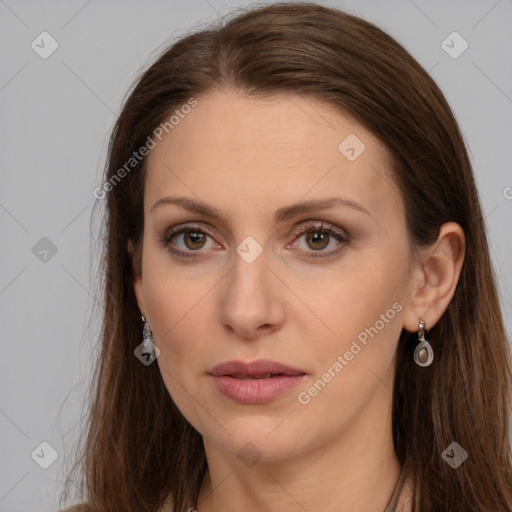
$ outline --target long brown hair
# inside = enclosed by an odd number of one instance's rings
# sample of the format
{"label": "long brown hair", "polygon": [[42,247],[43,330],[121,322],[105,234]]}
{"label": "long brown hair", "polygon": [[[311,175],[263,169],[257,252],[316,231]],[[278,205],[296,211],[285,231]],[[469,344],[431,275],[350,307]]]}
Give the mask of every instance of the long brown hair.
{"label": "long brown hair", "polygon": [[[145,366],[132,353],[141,341],[141,318],[132,287],[132,272],[140,272],[145,170],[145,157],[127,169],[132,153],[147,144],[155,129],[179,108],[208,90],[230,87],[250,96],[292,93],[325,101],[352,115],[387,147],[395,181],[404,200],[409,238],[415,246],[426,246],[436,240],[441,224],[452,221],[461,225],[466,237],[465,259],[455,294],[443,316],[427,335],[436,355],[433,365],[419,370],[411,357],[416,338],[404,330],[398,344],[393,403],[393,440],[400,463],[410,460],[416,490],[415,511],[512,512],[512,475],[510,441],[508,437],[512,374],[509,348],[502,317],[479,198],[465,144],[451,110],[438,86],[421,66],[399,43],[371,23],[341,11],[314,4],[293,2],[255,8],[180,39],[161,54],[154,63],[143,72],[125,102],[111,137],[105,176],[106,213],[103,228],[104,253],[103,282],[105,297],[101,352],[93,378],[91,411],[72,473],[81,469],[81,500],[88,502],[94,511],[155,512],[171,497],[176,512],[195,506],[206,463],[201,436],[184,418],[169,395],[156,364]],[[442,459],[442,453],[454,440],[466,450],[469,458],[455,470]],[[133,262],[126,249],[129,237],[134,241],[138,257]],[[119,168],[127,170],[119,180]]]}

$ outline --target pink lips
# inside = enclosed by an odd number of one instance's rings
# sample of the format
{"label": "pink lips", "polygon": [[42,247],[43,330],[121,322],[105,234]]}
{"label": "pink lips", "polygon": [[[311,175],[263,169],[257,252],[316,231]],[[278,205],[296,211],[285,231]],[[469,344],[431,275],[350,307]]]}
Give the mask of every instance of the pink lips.
{"label": "pink lips", "polygon": [[223,363],[214,367],[209,373],[213,378],[218,390],[227,397],[238,403],[252,405],[266,403],[274,399],[286,391],[296,386],[306,375],[304,371],[270,360],[261,359],[246,363],[235,360]]}

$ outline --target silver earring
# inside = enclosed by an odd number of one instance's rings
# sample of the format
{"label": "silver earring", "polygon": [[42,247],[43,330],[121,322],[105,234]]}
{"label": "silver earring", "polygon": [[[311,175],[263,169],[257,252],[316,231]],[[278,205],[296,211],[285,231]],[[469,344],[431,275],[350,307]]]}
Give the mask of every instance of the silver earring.
{"label": "silver earring", "polygon": [[145,342],[146,344],[149,340],[149,342],[153,343],[153,336],[150,328],[144,316],[145,315],[141,315],[142,321],[144,322],[143,331],[143,343]]}
{"label": "silver earring", "polygon": [[154,344],[153,339],[153,335],[148,323],[143,315],[141,315],[142,321],[144,322],[143,331],[143,338],[142,342],[139,346],[135,351],[138,358],[147,366],[153,362],[159,356],[160,352],[159,348]]}
{"label": "silver earring", "polygon": [[432,347],[425,339],[425,322],[420,319],[419,323],[418,340],[418,344],[415,349],[414,354],[414,360],[418,366],[424,367],[429,366],[432,362],[434,358],[434,355]]}

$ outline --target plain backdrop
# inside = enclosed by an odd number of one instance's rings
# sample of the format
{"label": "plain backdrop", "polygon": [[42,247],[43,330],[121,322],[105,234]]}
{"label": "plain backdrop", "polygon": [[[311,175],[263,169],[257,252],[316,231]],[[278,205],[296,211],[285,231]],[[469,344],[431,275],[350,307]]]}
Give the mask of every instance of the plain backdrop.
{"label": "plain backdrop", "polygon": [[[1,183],[0,191],[1,253],[0,296],[2,343],[0,402],[0,511],[57,511],[66,460],[76,443],[99,325],[94,307],[101,292],[95,288],[98,224],[91,215],[96,201],[92,190],[101,184],[108,138],[125,94],[141,66],[156,55],[165,43],[230,13],[237,6],[247,6],[248,2],[216,0],[120,1],[79,0],[45,1],[0,0],[1,65],[0,69]],[[405,46],[438,83],[454,111],[468,145],[481,196],[508,333],[511,329],[512,247],[510,224],[512,216],[512,65],[512,0],[392,0],[334,0],[321,3],[347,10],[380,26]]]}

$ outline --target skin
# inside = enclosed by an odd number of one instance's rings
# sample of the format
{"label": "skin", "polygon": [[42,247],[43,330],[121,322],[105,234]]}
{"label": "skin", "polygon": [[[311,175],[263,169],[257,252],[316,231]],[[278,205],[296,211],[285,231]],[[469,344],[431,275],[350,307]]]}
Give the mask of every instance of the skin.
{"label": "skin", "polygon": [[[453,295],[464,257],[464,234],[454,222],[443,225],[436,244],[416,251],[408,240],[403,203],[387,167],[385,147],[357,121],[319,100],[287,94],[257,99],[230,89],[197,96],[198,104],[148,155],[144,205],[145,220],[142,249],[142,273],[132,277],[139,308],[148,321],[160,353],[157,362],[167,389],[184,416],[202,434],[209,468],[204,478],[197,506],[197,511],[299,511],[303,510],[381,512],[387,505],[401,469],[393,448],[391,424],[391,405],[396,346],[402,329],[416,332],[421,317],[429,330],[445,311]],[[240,405],[219,393],[207,372],[219,363],[234,359],[251,360],[267,357],[300,369],[307,374],[300,386],[263,405]],[[298,396],[320,379],[366,327],[374,326],[395,303],[395,314],[307,405],[299,402]],[[342,205],[306,213],[275,223],[274,211],[298,202],[340,196],[363,205],[368,214]],[[194,254],[189,258],[175,257],[160,241],[171,227],[192,222],[209,234],[198,242],[176,234],[172,247]],[[150,209],[160,198],[173,195],[199,200],[221,211],[222,219],[188,211],[177,205],[164,204]],[[320,220],[349,235],[346,243],[327,236],[320,244],[295,229]],[[353,133],[365,144],[365,150],[352,162],[338,150],[339,143]],[[235,249],[249,235],[264,251],[250,264]],[[256,463],[248,465],[236,455],[242,447],[253,451]],[[396,510],[409,510],[410,480]],[[313,258],[308,256],[339,250],[335,255]],[[127,249],[134,255],[131,240]]]}

